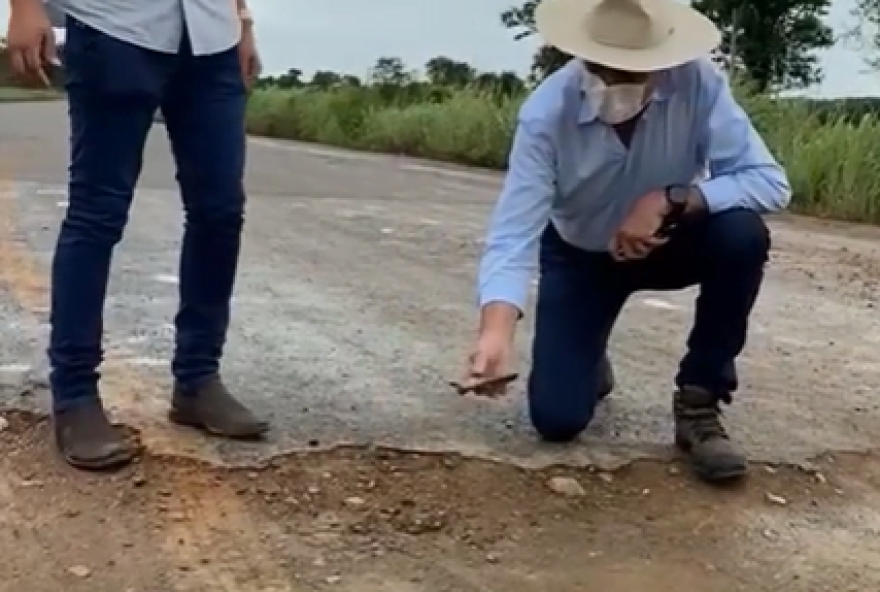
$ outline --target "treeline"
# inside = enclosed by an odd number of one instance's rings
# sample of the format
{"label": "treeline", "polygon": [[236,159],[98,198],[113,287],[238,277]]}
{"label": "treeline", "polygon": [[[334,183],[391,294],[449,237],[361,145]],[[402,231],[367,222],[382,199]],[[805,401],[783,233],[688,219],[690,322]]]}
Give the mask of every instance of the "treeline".
{"label": "treeline", "polygon": [[[374,102],[404,106],[423,102],[440,103],[449,99],[456,90],[469,89],[503,100],[521,98],[536,81],[532,79],[523,79],[514,72],[480,72],[470,64],[445,57],[438,57],[428,61],[422,70],[409,69],[400,57],[384,57],[378,59],[365,78],[325,70],[316,72],[309,78],[305,78],[301,69],[291,68],[285,74],[263,77],[258,81],[257,88],[268,89],[315,91],[360,91],[360,95],[370,95]],[[880,117],[880,98],[863,97],[859,98],[831,99],[784,98],[775,99],[781,105],[790,102],[808,105],[811,112],[816,114],[823,120],[846,121],[854,124],[867,115]]]}
{"label": "treeline", "polygon": [[377,95],[385,102],[408,104],[419,102],[441,102],[449,98],[451,92],[467,88],[502,99],[507,99],[522,96],[526,90],[526,81],[512,71],[498,72],[482,72],[465,62],[439,56],[428,61],[422,70],[410,69],[400,57],[383,57],[378,59],[365,78],[326,70],[317,71],[308,79],[304,78],[302,70],[293,67],[283,74],[263,77],[257,83],[258,88],[297,89],[320,91],[327,91],[335,89],[369,89],[370,93]]}

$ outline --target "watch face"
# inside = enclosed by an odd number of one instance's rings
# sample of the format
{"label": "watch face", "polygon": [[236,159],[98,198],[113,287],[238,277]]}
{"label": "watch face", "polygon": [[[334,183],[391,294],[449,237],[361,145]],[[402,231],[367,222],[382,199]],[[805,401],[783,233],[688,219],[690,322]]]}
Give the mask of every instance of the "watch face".
{"label": "watch face", "polygon": [[682,205],[687,203],[688,198],[690,191],[688,187],[678,186],[673,186],[668,189],[667,195],[670,202],[675,205]]}

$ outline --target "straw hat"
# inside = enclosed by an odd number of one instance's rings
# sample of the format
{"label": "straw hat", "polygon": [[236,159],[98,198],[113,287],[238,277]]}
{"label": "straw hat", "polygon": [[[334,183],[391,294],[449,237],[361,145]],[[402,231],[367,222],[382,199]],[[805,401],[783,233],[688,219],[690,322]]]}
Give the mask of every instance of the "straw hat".
{"label": "straw hat", "polygon": [[718,46],[721,39],[720,31],[709,19],[691,7],[676,0],[542,0],[535,10],[535,22],[538,31],[546,43],[583,60],[623,71],[648,72],[671,68],[706,55]]}

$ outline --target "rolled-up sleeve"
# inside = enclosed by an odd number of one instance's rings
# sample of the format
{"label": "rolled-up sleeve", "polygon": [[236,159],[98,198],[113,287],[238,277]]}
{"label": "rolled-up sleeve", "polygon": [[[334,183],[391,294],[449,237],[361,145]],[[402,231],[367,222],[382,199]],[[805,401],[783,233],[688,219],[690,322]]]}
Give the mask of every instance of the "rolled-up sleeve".
{"label": "rolled-up sleeve", "polygon": [[501,194],[491,217],[484,251],[479,270],[478,302],[481,307],[494,302],[503,302],[516,306],[522,313],[527,303],[531,281],[537,269],[540,238],[549,220],[555,193],[555,150],[549,134],[545,130],[543,121],[519,121],[509,157],[508,169]]}
{"label": "rolled-up sleeve", "polygon": [[785,209],[790,202],[791,190],[787,176],[783,168],[774,158],[742,108],[736,101],[729,85],[719,73],[714,73],[704,88],[709,97],[709,119],[704,140],[710,175],[708,179],[699,185],[710,211],[717,212],[739,207],[752,209],[762,214]]}

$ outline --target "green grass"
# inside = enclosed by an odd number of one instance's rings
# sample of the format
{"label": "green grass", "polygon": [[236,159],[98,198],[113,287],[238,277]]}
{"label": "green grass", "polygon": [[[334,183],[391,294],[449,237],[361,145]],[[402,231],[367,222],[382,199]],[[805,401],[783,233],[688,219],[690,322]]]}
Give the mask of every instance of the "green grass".
{"label": "green grass", "polygon": [[16,87],[0,87],[0,103],[7,102],[21,102],[34,101],[57,100],[63,99],[63,94],[56,90],[31,89]]}
{"label": "green grass", "polygon": [[[343,88],[333,91],[268,89],[255,91],[249,103],[248,126],[251,133],[363,150],[408,155],[491,168],[503,168],[520,101],[469,91],[445,91],[440,98],[398,100],[374,89]],[[776,100],[743,92],[740,99],[775,155],[787,169],[794,193],[792,210],[804,214],[861,222],[880,223],[880,116],[871,113],[854,118],[843,111],[820,111],[806,102]]]}

